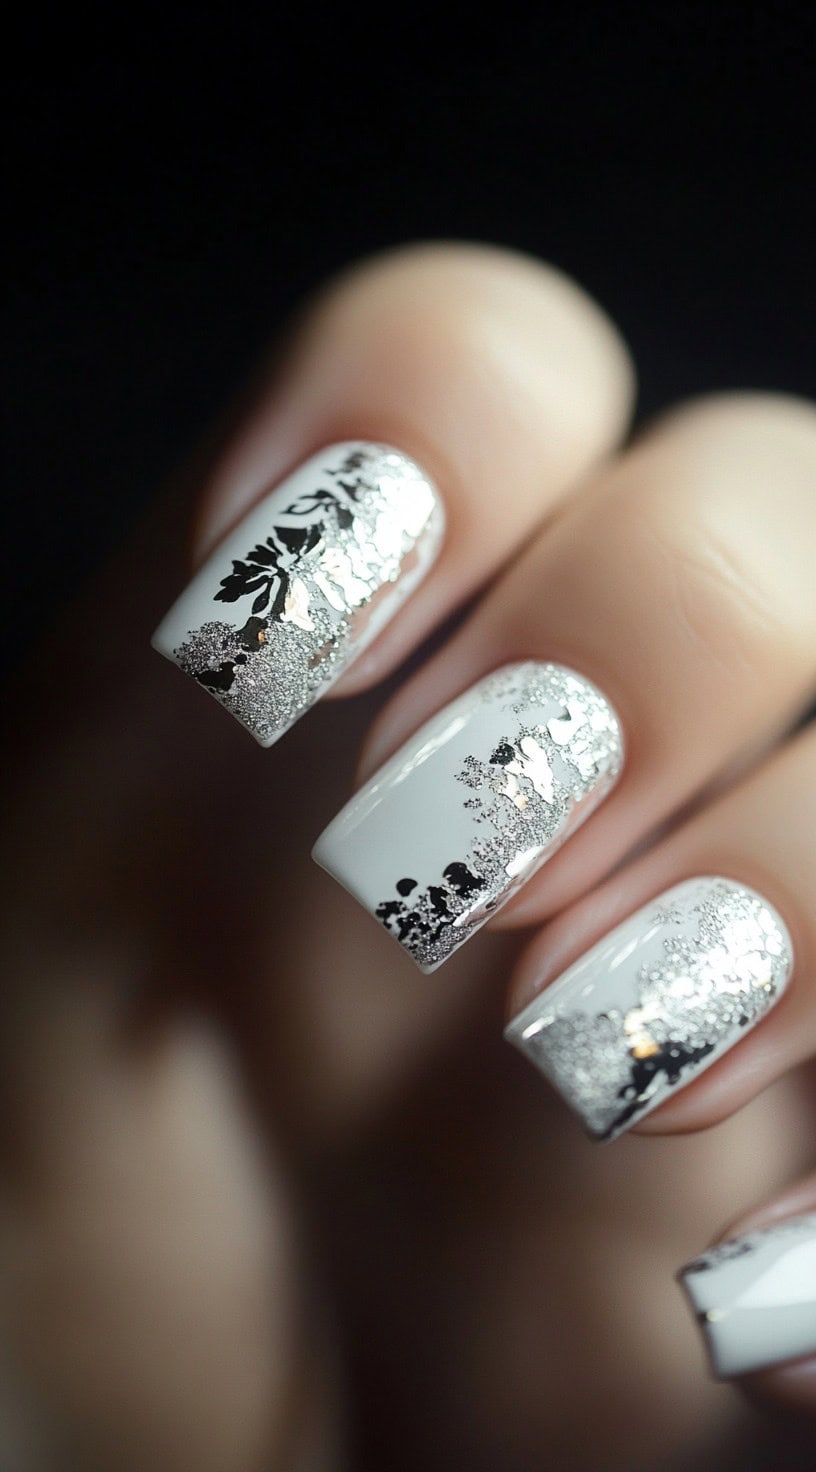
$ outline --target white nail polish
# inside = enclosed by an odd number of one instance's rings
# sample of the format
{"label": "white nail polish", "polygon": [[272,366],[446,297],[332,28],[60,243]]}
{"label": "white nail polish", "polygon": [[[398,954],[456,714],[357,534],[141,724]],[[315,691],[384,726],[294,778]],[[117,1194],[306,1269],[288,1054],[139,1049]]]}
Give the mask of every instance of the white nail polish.
{"label": "white nail polish", "polygon": [[760,895],[731,879],[704,877],[685,881],[648,904],[594,946],[515,1017],[504,1034],[551,1080],[596,1140],[609,1140],[630,1127],[709,1067],[766,1014],[785,989],[792,963],[792,944],[782,919]]}
{"label": "white nail polish", "polygon": [[796,1217],[720,1244],[685,1266],[679,1276],[703,1330],[714,1375],[724,1379],[816,1354],[816,1214]]}
{"label": "white nail polish", "polygon": [[443,507],[432,484],[416,464],[397,449],[355,441],[331,446],[313,457],[273,491],[222,542],[166,616],[153,637],[154,647],[195,679],[243,723],[263,746],[270,746],[336,682],[360,652],[368,646],[426,574],[438,551],[444,527]]}
{"label": "white nail polish", "polygon": [[433,718],[358,792],[317,841],[313,856],[397,938],[423,971],[432,972],[503,905],[609,792],[621,769],[623,748],[619,719],[598,689],[578,674],[549,663],[527,662],[503,668],[480,682]]}

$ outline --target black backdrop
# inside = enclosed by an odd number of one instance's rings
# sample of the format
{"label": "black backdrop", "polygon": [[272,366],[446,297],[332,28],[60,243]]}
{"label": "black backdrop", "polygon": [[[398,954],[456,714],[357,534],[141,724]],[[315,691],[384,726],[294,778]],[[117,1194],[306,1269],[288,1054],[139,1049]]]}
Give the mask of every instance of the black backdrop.
{"label": "black backdrop", "polygon": [[7,146],[11,164],[3,226],[8,255],[3,363],[6,466],[2,540],[3,660],[12,664],[89,571],[115,546],[235,387],[300,295],[359,253],[418,237],[458,236],[512,245],[546,256],[582,281],[618,320],[638,358],[641,416],[682,395],[736,384],[812,393],[816,384],[816,231],[811,210],[816,123],[812,6],[653,3],[641,13],[620,2],[606,6],[540,6],[523,22],[495,6],[480,35],[465,8],[443,39],[438,10],[384,13],[376,30],[350,15],[302,5],[295,15],[250,20],[236,9],[220,22],[193,12],[125,16],[112,6],[107,30],[54,32],[54,20],[31,10],[27,46],[6,52]]}
{"label": "black backdrop", "polygon": [[5,354],[7,478],[2,584],[9,659],[126,530],[237,383],[300,294],[356,254],[415,237],[461,236],[505,243],[545,255],[582,280],[616,317],[633,346],[641,372],[641,415],[683,394],[734,384],[813,392],[814,380],[816,232],[808,210],[813,189],[813,23],[804,7],[655,5],[641,13],[624,7],[542,7],[522,21],[495,8],[478,35],[472,14],[462,10],[443,39],[438,9],[382,14],[380,25],[307,6],[286,17],[204,19],[201,14],[110,16],[110,31],[55,33],[37,13],[29,47],[9,54],[11,174],[5,232],[11,247]]}

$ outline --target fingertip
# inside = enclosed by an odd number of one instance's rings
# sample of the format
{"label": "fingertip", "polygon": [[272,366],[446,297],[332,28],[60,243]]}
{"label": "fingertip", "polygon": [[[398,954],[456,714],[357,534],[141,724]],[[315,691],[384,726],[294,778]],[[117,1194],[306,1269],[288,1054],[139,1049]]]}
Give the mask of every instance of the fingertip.
{"label": "fingertip", "polygon": [[759,1408],[766,1412],[771,1408],[785,1412],[787,1416],[799,1417],[808,1422],[816,1418],[816,1354],[789,1364],[742,1377],[733,1383]]}

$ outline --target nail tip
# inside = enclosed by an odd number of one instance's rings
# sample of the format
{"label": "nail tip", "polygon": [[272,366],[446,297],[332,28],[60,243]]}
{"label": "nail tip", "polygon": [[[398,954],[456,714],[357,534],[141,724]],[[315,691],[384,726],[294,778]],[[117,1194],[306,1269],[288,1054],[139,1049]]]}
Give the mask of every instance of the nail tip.
{"label": "nail tip", "polygon": [[[366,908],[357,895],[337,869],[320,850],[323,834],[312,847],[310,856],[315,865],[339,886],[350,899],[356,901],[365,912]],[[411,962],[413,967],[424,975],[429,975],[438,970],[445,962],[441,961],[425,966],[419,962],[405,946],[378,921],[377,917],[369,914],[369,921],[387,935],[400,954]]]}
{"label": "nail tip", "polygon": [[403,954],[408,956],[412,963],[421,974],[428,976],[433,974],[440,970],[449,958],[430,964],[423,964],[415,960],[403,946]]}
{"label": "nail tip", "polygon": [[675,1275],[701,1331],[713,1378],[727,1380],[806,1360],[816,1355],[816,1213],[799,1214],[725,1239],[684,1264]]}

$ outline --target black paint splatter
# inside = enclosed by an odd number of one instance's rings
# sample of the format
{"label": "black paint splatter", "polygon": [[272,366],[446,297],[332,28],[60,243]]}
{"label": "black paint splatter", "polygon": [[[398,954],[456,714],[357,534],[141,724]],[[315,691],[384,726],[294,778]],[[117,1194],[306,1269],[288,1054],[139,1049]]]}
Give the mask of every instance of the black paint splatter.
{"label": "black paint splatter", "polygon": [[204,668],[194,672],[194,677],[206,688],[212,691],[227,692],[234,682],[238,668],[247,663],[249,655],[256,653],[264,642],[265,632],[268,627],[267,621],[256,616],[251,616],[242,628],[233,632],[229,642],[237,647],[236,652],[214,668]]}
{"label": "black paint splatter", "polygon": [[433,945],[463,908],[462,902],[470,900],[484,889],[486,881],[461,861],[453,861],[443,870],[442,883],[432,886],[406,903],[406,899],[416,887],[417,881],[407,877],[397,881],[395,887],[402,899],[382,901],[375,909],[375,914],[385,927],[410,949]]}
{"label": "black paint splatter", "polygon": [[613,1120],[606,1130],[596,1137],[601,1141],[608,1140],[626,1126],[639,1113],[652,1097],[652,1084],[659,1073],[664,1073],[669,1086],[678,1083],[685,1068],[697,1064],[714,1051],[715,1043],[711,1042],[695,1047],[688,1047],[685,1043],[669,1040],[654,1053],[645,1058],[632,1058],[630,1065],[630,1081],[619,1090],[617,1097],[627,1101],[625,1106]]}
{"label": "black paint splatter", "polygon": [[[462,860],[449,862],[444,869],[440,883],[431,885],[407,904],[401,900],[387,899],[378,905],[374,913],[390,931],[418,957],[426,954],[458,917],[471,909],[475,898],[483,894],[488,887],[488,879]],[[499,742],[489,758],[489,765],[504,768],[523,754],[512,741],[506,739]],[[399,895],[407,897],[416,887],[416,880],[403,878],[396,882],[395,889]],[[482,808],[482,798],[474,798],[466,806]],[[496,907],[496,898],[484,903],[485,911]],[[465,765],[473,764],[474,759],[468,758]],[[472,780],[466,779],[471,787],[477,785]]]}
{"label": "black paint splatter", "polygon": [[517,754],[514,747],[508,742],[502,742],[491,755],[490,762],[497,765],[506,766],[515,758]]}

